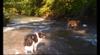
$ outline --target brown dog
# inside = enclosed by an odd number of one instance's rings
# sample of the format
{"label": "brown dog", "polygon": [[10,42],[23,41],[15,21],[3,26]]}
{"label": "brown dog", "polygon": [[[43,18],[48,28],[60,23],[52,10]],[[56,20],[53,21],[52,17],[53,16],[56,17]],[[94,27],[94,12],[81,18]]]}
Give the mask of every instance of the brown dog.
{"label": "brown dog", "polygon": [[70,29],[77,29],[79,26],[80,21],[79,20],[75,20],[73,19],[71,20],[67,20],[67,28]]}

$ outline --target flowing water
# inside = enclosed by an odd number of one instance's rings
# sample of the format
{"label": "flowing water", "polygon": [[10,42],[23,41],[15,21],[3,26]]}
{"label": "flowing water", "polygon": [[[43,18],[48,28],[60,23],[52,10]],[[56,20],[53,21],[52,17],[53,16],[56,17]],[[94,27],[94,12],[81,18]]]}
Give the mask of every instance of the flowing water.
{"label": "flowing water", "polygon": [[[39,32],[44,32],[46,34],[46,38],[45,38],[44,42],[43,42],[39,44],[38,43],[37,50],[36,54],[40,54],[43,55],[41,54],[45,55],[43,54],[59,55],[95,55],[97,54],[96,47],[97,40],[96,37],[96,33],[92,33],[90,30],[86,35],[84,34],[80,35],[82,34],[75,33],[69,30],[67,30],[67,28],[66,23],[62,22],[52,21],[41,21],[37,22],[31,22],[24,24],[9,24],[8,27],[10,28],[5,27],[4,30],[4,53],[5,55],[11,53],[9,54],[13,54],[15,53],[11,52],[12,51],[8,49],[15,49],[13,48],[17,49],[17,53],[15,50],[16,53],[25,54],[22,52],[24,52],[23,48],[24,49],[22,42],[23,42],[24,36],[30,33]],[[17,39],[17,41],[15,42],[14,43],[15,39]],[[13,27],[11,30],[10,27]],[[88,28],[89,30],[91,29],[89,28]],[[94,32],[96,30],[95,28]],[[19,43],[15,43],[17,42],[19,42]],[[20,35],[22,36],[17,36]],[[10,45],[7,44],[9,43]],[[9,40],[8,38],[9,36]],[[22,50],[20,50],[21,48]]]}

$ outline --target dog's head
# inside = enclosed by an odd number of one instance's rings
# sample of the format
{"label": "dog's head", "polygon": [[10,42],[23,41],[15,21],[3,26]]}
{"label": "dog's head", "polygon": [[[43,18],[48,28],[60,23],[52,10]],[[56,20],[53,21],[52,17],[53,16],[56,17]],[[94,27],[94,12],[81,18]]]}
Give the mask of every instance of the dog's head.
{"label": "dog's head", "polygon": [[[33,34],[29,34],[25,36],[24,42],[24,46],[31,46],[34,41],[35,43],[38,42],[38,39],[36,34],[35,33]],[[45,37],[45,33],[39,32],[38,31],[39,38],[44,38]]]}
{"label": "dog's head", "polygon": [[37,36],[34,34],[29,34],[25,36],[24,42],[24,46],[31,46],[34,40],[35,43],[36,42],[38,41]]}

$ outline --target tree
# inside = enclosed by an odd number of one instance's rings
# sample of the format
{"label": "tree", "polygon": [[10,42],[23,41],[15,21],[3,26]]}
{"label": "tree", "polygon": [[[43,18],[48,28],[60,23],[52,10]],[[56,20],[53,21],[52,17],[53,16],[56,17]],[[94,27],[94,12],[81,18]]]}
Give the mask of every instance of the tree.
{"label": "tree", "polygon": [[[4,5],[3,3],[4,7],[3,6],[4,11],[3,9],[4,15],[5,17],[9,16],[9,17],[13,15],[16,15],[16,13],[20,13],[20,15],[24,14],[28,16],[34,15],[35,16],[46,16],[44,15],[48,14],[48,16],[59,17],[66,17],[64,16],[71,17],[76,17],[76,18],[80,17],[84,15],[86,10],[90,11],[89,10],[88,8],[90,7],[92,11],[93,10],[92,12],[95,16],[96,11],[95,13],[96,9],[96,0],[4,0]],[[59,19],[61,18],[56,18]]]}

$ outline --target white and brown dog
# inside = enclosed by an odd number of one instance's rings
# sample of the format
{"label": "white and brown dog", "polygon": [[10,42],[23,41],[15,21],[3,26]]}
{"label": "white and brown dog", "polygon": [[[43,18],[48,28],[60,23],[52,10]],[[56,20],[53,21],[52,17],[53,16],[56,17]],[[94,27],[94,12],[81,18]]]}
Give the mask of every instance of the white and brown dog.
{"label": "white and brown dog", "polygon": [[31,54],[35,53],[37,49],[37,45],[43,40],[44,37],[45,39],[45,34],[41,32],[36,32],[33,34],[27,34],[29,35],[25,36],[24,43],[25,50],[25,54]]}

